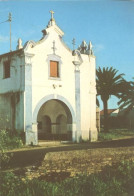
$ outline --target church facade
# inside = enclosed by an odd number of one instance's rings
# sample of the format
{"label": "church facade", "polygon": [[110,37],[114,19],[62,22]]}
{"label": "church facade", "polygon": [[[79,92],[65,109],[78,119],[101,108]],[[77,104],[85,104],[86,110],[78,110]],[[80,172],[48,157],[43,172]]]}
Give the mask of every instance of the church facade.
{"label": "church facade", "polygon": [[42,30],[43,36],[38,42],[28,41],[23,47],[21,39],[18,40],[18,45],[16,50],[5,54],[0,55],[0,129],[7,129],[10,131],[15,130],[21,133],[25,133],[26,144],[38,144],[38,139],[55,140],[70,140],[75,142],[79,142],[82,140],[88,140],[93,141],[97,140],[96,117],[96,91],[95,72],[96,68],[95,61],[95,57],[93,54],[91,41],[88,46],[84,40],[77,50],[70,50],[65,44],[62,39],[64,33],[57,25],[52,12],[51,13],[51,18],[46,28]]}

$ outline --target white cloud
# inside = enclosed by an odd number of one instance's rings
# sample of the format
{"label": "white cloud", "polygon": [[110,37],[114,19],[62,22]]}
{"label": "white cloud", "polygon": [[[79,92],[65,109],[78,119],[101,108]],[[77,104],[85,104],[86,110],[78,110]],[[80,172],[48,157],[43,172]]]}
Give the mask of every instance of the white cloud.
{"label": "white cloud", "polygon": [[4,36],[0,35],[0,42],[4,43],[9,41],[9,37],[8,36]]}
{"label": "white cloud", "polygon": [[105,49],[104,45],[102,44],[95,44],[93,47],[95,52],[99,52]]}
{"label": "white cloud", "polygon": [[[5,43],[9,42],[9,36],[6,36],[0,35],[0,43]],[[11,37],[12,42],[17,42],[18,39],[14,36]]]}

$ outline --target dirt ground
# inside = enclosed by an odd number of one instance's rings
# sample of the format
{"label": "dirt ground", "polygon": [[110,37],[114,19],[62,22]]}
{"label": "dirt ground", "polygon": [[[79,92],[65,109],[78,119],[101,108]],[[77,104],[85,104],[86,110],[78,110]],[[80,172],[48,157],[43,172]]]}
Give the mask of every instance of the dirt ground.
{"label": "dirt ground", "polygon": [[110,165],[113,163],[117,164],[116,163],[122,160],[134,160],[134,147],[121,147],[119,148],[112,148],[94,149],[78,150],[70,151],[54,152],[50,152],[45,155],[44,160],[41,161],[43,162],[37,163],[40,165],[34,165],[30,167],[28,167],[25,173],[25,175],[30,179],[37,177],[35,178],[44,178],[48,180],[52,181],[52,178],[59,177],[63,179],[74,176],[78,174],[88,173],[89,174],[101,171],[104,166],[106,165]]}
{"label": "dirt ground", "polygon": [[81,173],[86,173],[90,174],[92,173],[101,171],[104,166],[119,162],[123,160],[134,160],[134,139],[129,139],[125,140],[115,141],[95,143],[85,144],[76,144],[53,146],[54,147],[48,146],[43,146],[39,148],[34,148],[27,150],[18,151],[14,152],[13,156],[11,160],[11,168],[15,173],[17,175],[27,176],[29,179],[36,178],[46,179],[51,181],[58,178],[63,179],[74,176]]}

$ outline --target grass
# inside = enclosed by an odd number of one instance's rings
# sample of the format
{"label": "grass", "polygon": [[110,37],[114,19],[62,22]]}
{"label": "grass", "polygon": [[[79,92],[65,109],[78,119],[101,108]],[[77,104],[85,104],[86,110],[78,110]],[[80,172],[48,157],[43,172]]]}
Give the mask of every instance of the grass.
{"label": "grass", "polygon": [[[91,149],[72,151],[47,153],[45,160],[43,159],[44,166],[39,166],[38,176],[30,178],[26,175],[19,174],[14,172],[1,172],[0,177],[0,196],[65,196],[130,196],[134,195],[134,170],[133,151],[133,147],[129,148],[111,149]],[[133,136],[133,132],[128,132],[124,130],[112,130],[107,134],[115,135],[116,140],[118,135],[120,139],[120,137]],[[4,132],[2,138],[3,146],[13,143],[9,140],[8,141]],[[79,174],[72,175],[68,175],[71,170],[72,168],[72,172],[79,171]],[[60,169],[63,171],[56,175],[55,169]],[[50,170],[49,175],[45,175],[47,170]],[[40,176],[43,171],[44,169],[44,176]],[[88,172],[88,169],[92,170],[93,172]],[[92,168],[87,168],[90,166]],[[113,139],[113,136],[110,137]],[[35,174],[35,171],[32,172]],[[18,147],[18,141],[17,144]],[[101,168],[98,167],[101,166]],[[31,170],[30,173],[31,176]]]}
{"label": "grass", "polygon": [[99,133],[98,137],[100,141],[109,140],[119,139],[123,139],[131,137],[134,137],[134,131],[129,130],[125,129],[110,129],[109,132],[105,133],[107,132],[99,132]]}
{"label": "grass", "polygon": [[12,172],[8,172],[3,175],[1,173],[0,196],[16,196],[14,195],[21,196],[130,196],[134,195],[134,162],[132,161],[123,161],[116,164],[111,165],[113,166],[105,166],[101,172],[92,174],[91,175],[85,174],[80,174],[74,177],[65,179],[65,180],[59,182],[58,180],[55,182],[48,181],[36,178],[29,180],[27,178],[19,176],[15,176]]}

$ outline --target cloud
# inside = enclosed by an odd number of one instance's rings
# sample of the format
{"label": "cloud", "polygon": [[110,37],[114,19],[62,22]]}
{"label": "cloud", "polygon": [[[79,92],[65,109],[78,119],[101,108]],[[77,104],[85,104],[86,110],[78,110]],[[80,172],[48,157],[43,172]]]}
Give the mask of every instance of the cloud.
{"label": "cloud", "polygon": [[[9,42],[9,36],[6,36],[0,35],[0,43],[5,43]],[[12,42],[17,42],[18,39],[14,36],[11,37]]]}
{"label": "cloud", "polygon": [[95,44],[93,47],[95,52],[99,52],[105,49],[104,45],[102,44]]}
{"label": "cloud", "polygon": [[4,36],[0,35],[0,42],[5,43],[9,41],[9,37],[8,36]]}
{"label": "cloud", "polygon": [[0,2],[4,2],[9,0],[0,0]]}

